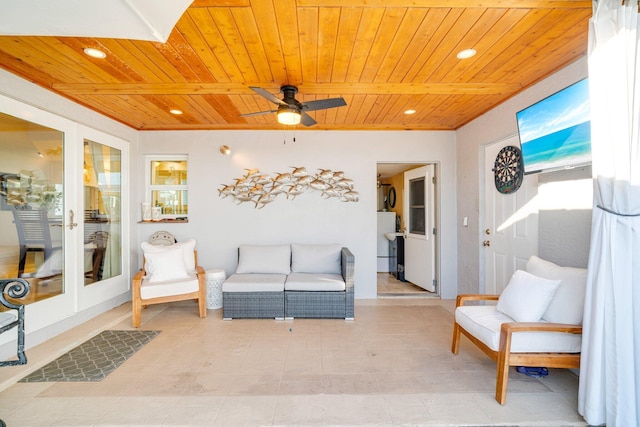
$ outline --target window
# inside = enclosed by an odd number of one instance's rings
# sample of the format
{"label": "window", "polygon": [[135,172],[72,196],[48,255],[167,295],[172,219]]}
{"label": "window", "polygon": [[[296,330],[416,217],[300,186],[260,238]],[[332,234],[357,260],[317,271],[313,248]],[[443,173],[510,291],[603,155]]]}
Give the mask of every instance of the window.
{"label": "window", "polygon": [[146,200],[151,206],[154,211],[154,219],[188,219],[188,159],[186,155],[170,155],[166,156],[158,155],[146,156]]}
{"label": "window", "polygon": [[425,210],[425,177],[410,180],[409,205],[409,218],[410,222],[409,227],[409,232],[413,234],[426,235]]}

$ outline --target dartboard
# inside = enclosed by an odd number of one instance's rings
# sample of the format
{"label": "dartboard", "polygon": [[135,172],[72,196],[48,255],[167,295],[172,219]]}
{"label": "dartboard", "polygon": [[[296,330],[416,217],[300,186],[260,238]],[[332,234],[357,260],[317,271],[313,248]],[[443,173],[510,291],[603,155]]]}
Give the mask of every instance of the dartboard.
{"label": "dartboard", "polygon": [[517,191],[522,183],[523,177],[523,165],[521,152],[519,148],[515,146],[506,146],[500,150],[496,158],[493,169],[496,189],[501,193],[506,194]]}

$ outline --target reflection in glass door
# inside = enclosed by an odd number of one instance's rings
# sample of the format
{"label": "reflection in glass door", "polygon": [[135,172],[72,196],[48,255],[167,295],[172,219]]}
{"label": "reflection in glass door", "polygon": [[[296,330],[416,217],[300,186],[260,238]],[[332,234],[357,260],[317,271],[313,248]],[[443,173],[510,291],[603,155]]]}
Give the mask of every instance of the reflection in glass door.
{"label": "reflection in glass door", "polygon": [[121,150],[86,139],[84,139],[84,167],[83,174],[84,196],[84,270],[85,286],[122,274],[122,251],[121,196],[122,192],[121,185],[122,159]]}
{"label": "reflection in glass door", "polygon": [[31,283],[31,291],[22,302],[27,304],[65,293],[63,221],[63,148],[64,136],[63,132],[0,113],[0,278],[22,277]]}

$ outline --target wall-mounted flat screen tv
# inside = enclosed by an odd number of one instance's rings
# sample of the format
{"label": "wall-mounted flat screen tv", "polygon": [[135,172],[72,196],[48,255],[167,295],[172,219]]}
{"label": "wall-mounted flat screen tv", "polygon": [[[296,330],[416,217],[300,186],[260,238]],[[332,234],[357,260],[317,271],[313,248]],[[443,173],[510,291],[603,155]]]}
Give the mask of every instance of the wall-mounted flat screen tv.
{"label": "wall-mounted flat screen tv", "polygon": [[516,114],[525,174],[529,174],[544,171],[570,168],[590,164],[591,156],[590,109],[587,79],[584,79],[532,105]]}

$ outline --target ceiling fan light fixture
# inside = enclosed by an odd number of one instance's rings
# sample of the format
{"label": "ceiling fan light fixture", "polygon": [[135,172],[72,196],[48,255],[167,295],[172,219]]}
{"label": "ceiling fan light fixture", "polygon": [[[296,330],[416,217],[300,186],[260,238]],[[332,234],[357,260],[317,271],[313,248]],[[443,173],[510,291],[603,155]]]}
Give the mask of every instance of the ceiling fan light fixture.
{"label": "ceiling fan light fixture", "polygon": [[277,114],[277,119],[280,124],[289,125],[296,125],[300,123],[301,119],[301,115],[300,111],[294,108],[287,106],[279,106]]}

